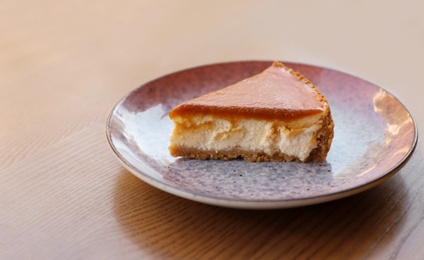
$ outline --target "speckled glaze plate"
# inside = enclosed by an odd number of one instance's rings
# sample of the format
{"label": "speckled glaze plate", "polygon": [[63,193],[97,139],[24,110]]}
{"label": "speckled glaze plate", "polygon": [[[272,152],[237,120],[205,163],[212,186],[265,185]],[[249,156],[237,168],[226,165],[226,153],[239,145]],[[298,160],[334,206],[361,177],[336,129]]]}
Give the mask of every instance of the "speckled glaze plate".
{"label": "speckled glaze plate", "polygon": [[147,183],[166,192],[188,199],[209,204],[235,208],[264,209],[295,207],[320,203],[345,197],[361,192],[377,185],[396,173],[405,163],[414,150],[417,139],[417,130],[415,122],[403,104],[387,91],[362,79],[333,70],[320,67],[286,62],[287,66],[299,71],[312,81],[328,99],[335,123],[335,138],[325,163],[249,163],[242,160],[226,161],[208,161],[190,160],[171,157],[168,152],[168,139],[174,126],[168,116],[168,112],[179,103],[218,89],[260,72],[270,65],[272,61],[243,61],[209,65],[188,69],[164,76],[143,85],[131,92],[118,103],[111,113],[107,123],[107,138],[112,149],[124,166],[132,173]]}

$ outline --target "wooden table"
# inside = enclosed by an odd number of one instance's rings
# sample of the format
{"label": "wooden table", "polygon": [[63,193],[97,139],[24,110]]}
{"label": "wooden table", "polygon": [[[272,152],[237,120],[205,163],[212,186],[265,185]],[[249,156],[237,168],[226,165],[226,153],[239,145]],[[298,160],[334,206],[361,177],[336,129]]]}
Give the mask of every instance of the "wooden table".
{"label": "wooden table", "polygon": [[131,90],[145,82],[174,71],[205,64],[237,60],[274,59],[312,64],[344,71],[378,84],[397,96],[410,110],[420,129],[424,128],[424,88],[423,84],[424,36],[423,1],[242,1],[147,1],[19,1],[5,0],[0,5],[0,259],[244,259],[249,258],[284,259],[424,259],[424,144],[420,138],[415,152],[404,168],[386,182],[364,193],[336,201],[307,207],[265,211],[236,210],[206,205],[179,198],[147,185],[124,169],[109,148],[105,135],[106,118],[116,102]]}

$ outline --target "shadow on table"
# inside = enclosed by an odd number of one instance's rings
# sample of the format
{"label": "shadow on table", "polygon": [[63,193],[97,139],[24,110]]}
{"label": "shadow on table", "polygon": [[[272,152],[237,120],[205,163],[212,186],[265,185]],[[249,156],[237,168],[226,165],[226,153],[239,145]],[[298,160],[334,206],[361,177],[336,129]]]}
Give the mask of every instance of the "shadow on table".
{"label": "shadow on table", "polygon": [[280,258],[285,257],[296,258],[311,258],[319,256],[330,256],[347,257],[372,255],[393,240],[403,223],[406,206],[409,200],[404,182],[400,174],[396,175],[384,183],[368,191],[345,199],[307,207],[277,210],[259,211],[230,209],[206,205],[180,198],[161,191],[146,184],[127,172],[123,172],[119,178],[115,191],[115,212],[117,220],[126,234],[140,249],[157,258],[186,258],[190,259],[207,258]]}

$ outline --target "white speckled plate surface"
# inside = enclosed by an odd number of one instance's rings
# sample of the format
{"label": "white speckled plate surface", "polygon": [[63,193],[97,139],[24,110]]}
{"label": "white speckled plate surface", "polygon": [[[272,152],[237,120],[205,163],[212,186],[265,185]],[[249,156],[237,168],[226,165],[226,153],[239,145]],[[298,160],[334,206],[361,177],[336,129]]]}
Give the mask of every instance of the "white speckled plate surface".
{"label": "white speckled plate surface", "polygon": [[325,163],[249,163],[241,160],[227,161],[203,161],[172,158],[168,152],[168,139],[174,126],[167,115],[171,108],[184,101],[218,89],[260,72],[270,65],[272,61],[247,61],[208,65],[170,74],[145,84],[131,92],[118,103],[111,113],[107,125],[107,135],[109,143],[118,158],[129,171],[144,181],[162,190],[187,199],[214,205],[237,208],[261,209],[282,208],[309,205],[337,199],[358,193],[379,184],[394,174],[402,167],[414,150],[417,139],[417,129],[414,121],[404,105],[386,90],[361,79],[336,71],[314,66],[291,63],[284,64],[299,71],[312,81],[328,99],[335,123],[335,138]]}

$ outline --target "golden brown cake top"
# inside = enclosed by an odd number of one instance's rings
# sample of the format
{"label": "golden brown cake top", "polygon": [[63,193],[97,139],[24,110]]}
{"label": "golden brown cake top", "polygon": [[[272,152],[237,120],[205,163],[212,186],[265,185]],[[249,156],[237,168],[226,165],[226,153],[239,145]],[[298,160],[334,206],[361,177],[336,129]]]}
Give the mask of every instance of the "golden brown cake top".
{"label": "golden brown cake top", "polygon": [[274,62],[272,65],[261,73],[220,90],[207,94],[181,104],[173,109],[169,115],[172,118],[179,115],[184,116],[198,114],[209,114],[223,116],[228,116],[245,117],[259,119],[275,119],[289,122],[294,120],[321,113],[325,110],[325,98],[305,77],[280,63]]}

